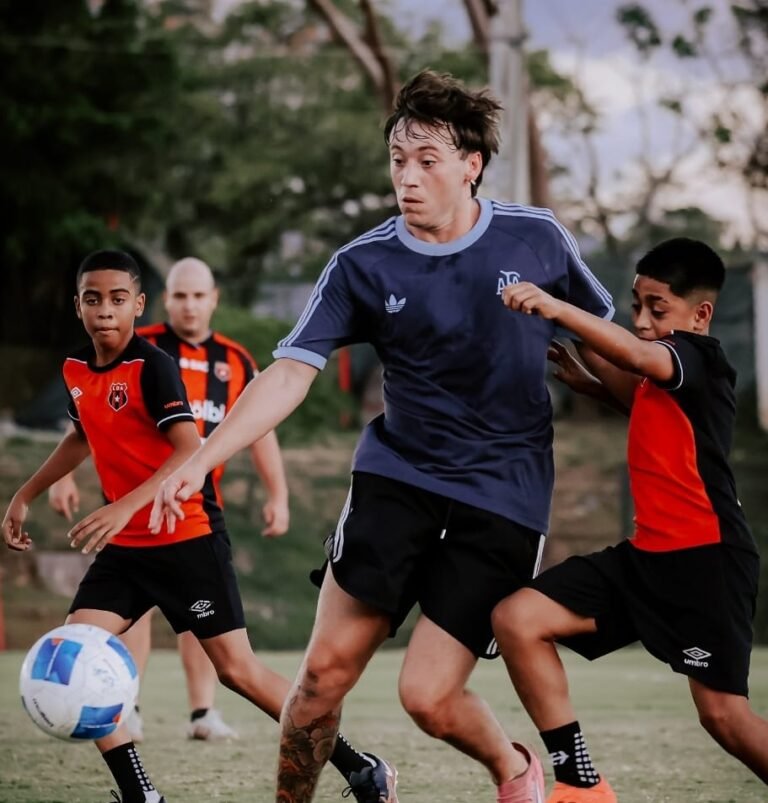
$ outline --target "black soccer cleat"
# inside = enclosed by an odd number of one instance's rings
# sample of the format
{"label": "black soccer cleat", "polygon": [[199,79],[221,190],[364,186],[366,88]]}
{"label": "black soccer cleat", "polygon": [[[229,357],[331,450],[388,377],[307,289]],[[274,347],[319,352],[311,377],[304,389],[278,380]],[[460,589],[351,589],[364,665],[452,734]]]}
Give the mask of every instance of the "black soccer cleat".
{"label": "black soccer cleat", "polygon": [[397,771],[394,766],[382,759],[370,753],[362,753],[368,758],[375,762],[373,766],[367,766],[360,771],[351,773],[349,780],[349,785],[342,795],[346,798],[352,795],[358,803],[399,803],[396,792],[397,778]]}
{"label": "black soccer cleat", "polygon": [[[111,800],[107,803],[122,803],[122,800],[119,795],[115,790],[111,790]],[[161,796],[157,803],[166,803],[166,799]]]}

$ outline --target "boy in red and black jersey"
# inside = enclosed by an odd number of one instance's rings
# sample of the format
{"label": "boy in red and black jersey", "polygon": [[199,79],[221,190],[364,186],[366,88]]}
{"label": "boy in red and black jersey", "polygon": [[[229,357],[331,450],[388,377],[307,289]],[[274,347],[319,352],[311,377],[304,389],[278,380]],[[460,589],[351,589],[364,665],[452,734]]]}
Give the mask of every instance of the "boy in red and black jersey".
{"label": "boy in red and black jersey", "polygon": [[[93,345],[67,358],[63,367],[63,375],[70,397],[68,413],[78,432],[88,442],[106,501],[114,502],[124,497],[155,474],[175,450],[166,433],[177,423],[194,421],[178,371],[169,356],[135,334],[114,361],[101,366]],[[155,546],[177,542],[221,531],[225,524],[209,478],[201,493],[192,499],[184,519],[173,533],[150,534],[148,528],[149,509],[139,509],[112,540],[112,544],[126,546]]]}
{"label": "boy in red and black jersey", "polygon": [[[223,518],[209,476],[200,492],[187,500],[183,519],[170,528],[161,525],[153,534],[149,529],[149,509],[162,480],[200,447],[200,439],[178,371],[170,356],[134,334],[134,322],[145,306],[137,264],[127,253],[103,250],[87,256],[78,270],[75,306],[92,344],[65,361],[63,372],[71,400],[69,412],[75,425],[36,473],[15,493],[1,525],[7,547],[23,552],[33,544],[24,528],[30,502],[92,454],[107,504],[82,519],[69,532],[70,544],[96,556],[76,591],[66,622],[96,625],[120,635],[153,606],[159,607],[177,633],[191,631],[199,640],[217,670],[220,680],[277,720],[291,683],[267,668],[254,655],[247,636],[242,607]],[[163,803],[122,725],[114,733],[95,741],[118,785],[123,803]],[[344,739],[338,740],[331,760],[350,783],[356,800],[366,799],[374,760],[354,751]]]}
{"label": "boy in red and black jersey", "polygon": [[757,549],[743,513],[728,460],[735,417],[735,373],[709,329],[716,299],[726,276],[722,261],[707,245],[684,237],[662,242],[639,261],[633,289],[633,334],[558,300],[528,282],[506,287],[502,299],[510,309],[556,321],[581,339],[579,351],[591,374],[557,344],[551,352],[562,379],[573,388],[629,410],[628,465],[635,512],[634,537],[595,554],[573,557],[541,574],[525,588],[500,603],[494,613],[494,630],[517,691],[554,759],[556,785],[547,803],[612,803],[616,795],[594,769],[567,693],[567,682],[554,643],[560,641],[591,660],[637,641],[675,671],[687,676],[700,721],[714,739],[768,784],[768,722],[749,708],[748,677],[759,568]]}
{"label": "boy in red and black jersey", "polygon": [[[186,257],[173,264],[168,274],[163,299],[168,322],[140,327],[135,332],[170,355],[178,367],[201,438],[206,439],[223,419],[256,371],[255,362],[244,347],[210,329],[211,319],[218,305],[219,293],[210,267],[199,259]],[[178,647],[186,678],[190,717],[186,736],[196,739],[229,739],[237,737],[237,732],[228,725],[214,707],[218,679],[214,667],[192,633],[186,632],[178,635]],[[279,537],[287,531],[289,522],[288,490],[279,443],[274,430],[249,446],[250,456],[267,496],[261,512],[265,524],[261,534],[267,538]],[[133,655],[143,680],[151,646],[151,610],[124,634],[123,638]],[[79,504],[79,494],[74,475],[70,473],[49,488],[49,500],[53,508],[70,521]],[[133,739],[137,743],[143,739],[143,721],[138,705],[125,722]],[[217,503],[223,508],[220,483],[225,468],[222,464],[210,472]]]}

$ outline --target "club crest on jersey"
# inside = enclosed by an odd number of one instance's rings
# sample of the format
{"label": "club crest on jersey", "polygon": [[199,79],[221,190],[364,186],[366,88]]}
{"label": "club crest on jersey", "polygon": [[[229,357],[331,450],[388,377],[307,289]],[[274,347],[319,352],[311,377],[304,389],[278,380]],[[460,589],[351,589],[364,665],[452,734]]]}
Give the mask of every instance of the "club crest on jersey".
{"label": "club crest on jersey", "polygon": [[214,364],[214,374],[217,379],[222,382],[228,382],[231,378],[231,366],[227,362],[217,361]]}
{"label": "club crest on jersey", "polygon": [[521,276],[517,271],[509,271],[499,270],[500,275],[497,279],[497,291],[496,295],[500,296],[506,286],[519,283]]}
{"label": "club crest on jersey", "polygon": [[127,387],[127,383],[123,382],[116,382],[112,383],[109,391],[107,400],[110,407],[116,412],[126,405],[128,401]]}

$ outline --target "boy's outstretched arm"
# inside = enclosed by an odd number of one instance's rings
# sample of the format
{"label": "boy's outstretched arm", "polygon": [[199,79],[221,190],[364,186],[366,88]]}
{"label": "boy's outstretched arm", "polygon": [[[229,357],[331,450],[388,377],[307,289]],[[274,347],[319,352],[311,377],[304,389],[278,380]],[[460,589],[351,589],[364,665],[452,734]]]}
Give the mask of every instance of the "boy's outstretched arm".
{"label": "boy's outstretched arm", "polygon": [[522,282],[506,286],[502,294],[503,303],[511,309],[527,314],[537,314],[544,318],[557,321],[560,325],[572,331],[601,357],[620,369],[661,382],[669,381],[674,375],[673,359],[669,349],[655,342],[641,340],[625,329],[611,322],[595,316],[568,303],[555,298],[531,283]]}
{"label": "boy's outstretched arm", "polygon": [[88,442],[78,431],[69,431],[42,465],[16,492],[7,510],[1,525],[5,542],[9,548],[23,552],[31,547],[32,541],[27,533],[22,530],[28,511],[29,504],[55,482],[78,467],[90,453]]}
{"label": "boy's outstretched arm", "polygon": [[93,550],[98,552],[107,544],[109,540],[123,530],[134,514],[152,502],[161,482],[194,453],[200,445],[200,438],[194,421],[181,421],[170,426],[165,434],[175,450],[153,475],[123,497],[94,511],[79,522],[69,532],[70,546],[74,548],[85,542],[82,552],[86,555]]}
{"label": "boy's outstretched arm", "polygon": [[187,499],[201,488],[207,474],[216,466],[225,462],[236,452],[264,436],[286,418],[303,401],[319,369],[286,357],[275,361],[250,382],[223,421],[190,459],[163,482],[156,496],[150,519],[151,532],[159,532],[164,521],[171,533],[175,527],[175,520],[184,518],[180,503]]}
{"label": "boy's outstretched arm", "polygon": [[598,379],[615,401],[618,408],[624,408],[624,412],[628,413],[632,406],[636,389],[641,381],[641,377],[616,366],[597,354],[593,349],[582,341],[577,341],[575,346],[579,356],[589,371]]}

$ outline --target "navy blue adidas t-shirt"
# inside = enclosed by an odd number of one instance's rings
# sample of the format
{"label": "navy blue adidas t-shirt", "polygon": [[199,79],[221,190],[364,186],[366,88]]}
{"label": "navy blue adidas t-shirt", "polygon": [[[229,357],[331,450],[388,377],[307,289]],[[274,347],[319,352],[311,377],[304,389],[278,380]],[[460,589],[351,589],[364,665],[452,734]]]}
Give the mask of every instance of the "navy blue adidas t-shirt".
{"label": "navy blue adidas t-shirt", "polygon": [[275,349],[274,358],[291,358],[322,369],[334,348],[364,341],[373,344],[383,365],[385,411],[365,428],[356,451],[352,468],[399,480],[498,514],[543,533],[548,527],[553,478],[551,406],[545,382],[547,349],[555,331],[553,322],[512,312],[503,306],[500,296],[504,285],[526,280],[600,317],[613,316],[612,299],[580,259],[575,241],[550,211],[480,199],[481,215],[467,235],[448,243],[427,243],[409,234],[401,217],[394,217],[338,250],[323,271],[295,328]]}

